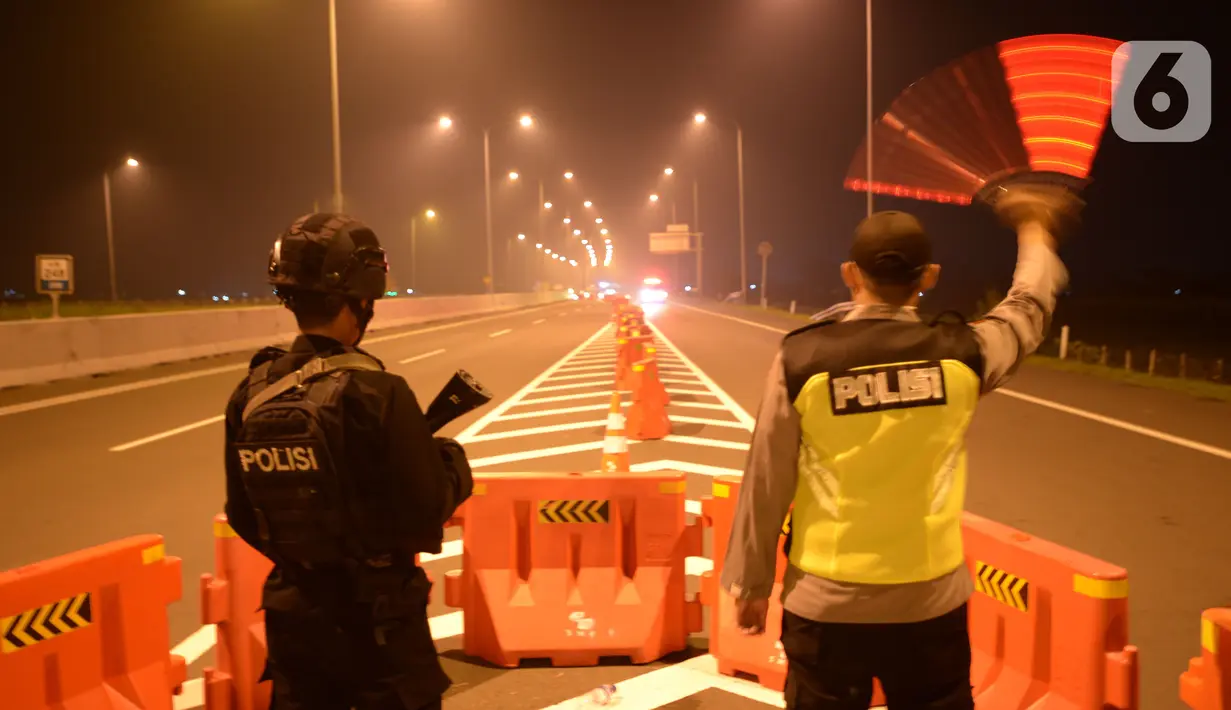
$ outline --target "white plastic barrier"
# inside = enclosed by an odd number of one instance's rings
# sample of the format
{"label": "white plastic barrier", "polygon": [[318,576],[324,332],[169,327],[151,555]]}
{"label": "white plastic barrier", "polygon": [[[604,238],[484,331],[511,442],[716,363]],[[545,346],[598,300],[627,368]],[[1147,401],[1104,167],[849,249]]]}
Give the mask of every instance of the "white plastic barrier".
{"label": "white plastic barrier", "polygon": [[[297,330],[292,314],[280,306],[245,308],[225,308],[81,318],[26,320],[0,323],[0,388],[93,375],[256,349],[272,343],[289,341]],[[372,331],[443,319],[562,301],[566,295],[556,292],[386,299],[378,303]]]}

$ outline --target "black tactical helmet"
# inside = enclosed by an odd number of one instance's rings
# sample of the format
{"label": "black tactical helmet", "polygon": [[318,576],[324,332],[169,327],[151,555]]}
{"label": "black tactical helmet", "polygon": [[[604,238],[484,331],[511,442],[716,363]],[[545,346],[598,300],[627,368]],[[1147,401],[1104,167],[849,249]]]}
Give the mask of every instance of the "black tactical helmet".
{"label": "black tactical helmet", "polygon": [[374,232],[361,222],[343,214],[315,213],[298,218],[277,240],[270,254],[268,270],[269,280],[277,295],[285,300],[297,293],[314,292],[350,299],[379,299],[385,295],[388,266],[384,252]]}

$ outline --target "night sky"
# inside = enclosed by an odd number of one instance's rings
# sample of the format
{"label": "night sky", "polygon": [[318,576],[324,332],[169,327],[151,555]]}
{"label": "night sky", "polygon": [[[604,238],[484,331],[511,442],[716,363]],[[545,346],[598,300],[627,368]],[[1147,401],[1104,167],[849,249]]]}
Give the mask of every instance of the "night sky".
{"label": "night sky", "polygon": [[[632,281],[656,267],[668,280],[693,281],[691,259],[650,258],[645,234],[669,221],[672,195],[660,171],[676,168],[678,221],[690,222],[692,177],[699,179],[707,296],[738,288],[738,248],[734,122],[744,126],[749,280],[759,280],[758,242],[772,241],[768,290],[772,299],[824,305],[840,296],[837,268],[864,208],[864,195],[843,191],[841,181],[864,133],[864,15],[859,0],[340,0],[338,12],[343,166],[347,211],[370,223],[386,243],[398,285],[409,282],[409,218],[429,206],[442,216],[437,225],[420,224],[418,286],[425,293],[481,292],[484,267],[482,126],[491,126],[496,277],[503,287],[525,285],[523,256],[537,240],[537,180],[555,206],[544,241],[554,248],[564,241],[563,213],[581,218],[580,200],[590,199],[612,233],[618,278]],[[181,287],[193,295],[261,293],[267,252],[278,231],[316,203],[327,209],[332,191],[327,2],[323,0],[44,0],[8,3],[3,46],[6,94],[5,236],[0,244],[0,289],[31,290],[34,253],[74,254],[81,298],[108,294],[101,175],[112,169],[119,284],[124,298],[169,298]],[[1226,130],[1217,101],[1212,131],[1197,145],[1128,145],[1108,131],[1094,169],[1084,230],[1063,252],[1074,276],[1070,299],[1165,299],[1181,288],[1184,298],[1227,297],[1231,248],[1221,216]],[[879,115],[899,92],[937,66],[1002,39],[1048,32],[1087,33],[1122,39],[1188,39],[1203,42],[1213,55],[1216,96],[1226,93],[1213,29],[1222,25],[1216,3],[1033,2],[1027,3],[875,0],[874,101]],[[944,275],[930,304],[969,312],[986,288],[1008,286],[1015,242],[986,209],[878,199],[877,206],[913,210],[933,233]],[[441,138],[435,120],[446,112],[456,121],[453,138]],[[700,108],[712,119],[699,133],[689,119]],[[532,132],[516,125],[523,110],[539,119]],[[571,188],[559,177],[567,168],[578,175]],[[143,162],[136,170],[121,167],[130,154]],[[530,241],[505,251],[518,231]],[[507,184],[509,169],[521,172],[521,185]],[[664,195],[656,209],[646,200],[651,191]]]}

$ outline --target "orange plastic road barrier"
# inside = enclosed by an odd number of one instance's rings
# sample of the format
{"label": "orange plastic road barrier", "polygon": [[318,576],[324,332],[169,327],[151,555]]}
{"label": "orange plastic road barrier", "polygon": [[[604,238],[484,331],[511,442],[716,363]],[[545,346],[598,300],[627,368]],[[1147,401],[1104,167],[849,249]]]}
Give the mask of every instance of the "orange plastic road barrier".
{"label": "orange plastic road barrier", "polygon": [[626,657],[634,663],[648,663],[686,647],[688,634],[702,629],[700,604],[685,598],[685,557],[701,555],[701,526],[686,524],[684,474],[658,472],[615,475],[476,473],[474,495],[467,502],[463,522],[463,567],[445,574],[446,604],[464,610],[463,651],[503,667],[516,667],[523,659],[546,658],[556,665],[593,666],[604,656]]}
{"label": "orange plastic road barrier", "polygon": [[600,469],[603,473],[629,472],[630,460],[628,450],[628,442],[625,431],[626,419],[622,409],[621,395],[618,391],[612,393]]}
{"label": "orange plastic road barrier", "polygon": [[1138,706],[1138,660],[1136,647],[1128,645],[1127,572],[1122,568],[1032,536],[967,512],[962,520],[966,561],[974,578],[977,592],[970,601],[970,633],[972,645],[972,681],[978,707],[1083,710],[1135,710]]}
{"label": "orange plastic road barrier", "polygon": [[214,518],[215,556],[215,574],[203,574],[200,581],[201,623],[217,625],[216,666],[204,670],[206,710],[264,710],[269,707],[271,684],[259,682],[266,660],[264,615],[260,608],[262,584],[272,568],[270,561],[239,538],[229,525],[225,515],[219,514]]}
{"label": "orange plastic road barrier", "polygon": [[169,633],[166,606],[181,598],[181,559],[166,556],[163,536],[141,535],[82,550],[0,574],[0,704],[6,710],[169,710],[187,675],[184,658],[168,653]]}
{"label": "orange plastic road barrier", "polygon": [[666,407],[668,402],[665,388],[659,377],[656,362],[653,358],[648,358],[633,364],[633,399],[627,418],[627,433],[629,438],[640,441],[662,439],[671,434],[672,428]]}
{"label": "orange plastic road barrier", "polygon": [[1207,609],[1201,616],[1201,657],[1190,659],[1188,669],[1180,677],[1180,696],[1184,703],[1194,710],[1231,710],[1231,608]]}

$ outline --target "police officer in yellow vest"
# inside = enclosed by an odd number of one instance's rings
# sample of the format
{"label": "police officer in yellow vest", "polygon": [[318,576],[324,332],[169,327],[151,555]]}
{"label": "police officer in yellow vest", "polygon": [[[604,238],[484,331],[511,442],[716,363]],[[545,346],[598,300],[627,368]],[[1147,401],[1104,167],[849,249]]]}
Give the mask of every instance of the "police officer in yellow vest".
{"label": "police officer in yellow vest", "polygon": [[782,642],[788,665],[786,708],[800,710],[867,710],[875,677],[881,681],[889,708],[973,709],[966,603],[974,588],[963,558],[961,523],[967,472],[964,436],[980,397],[1005,383],[1044,337],[1067,272],[1055,252],[1054,233],[1080,211],[1080,200],[1062,188],[1021,187],[1002,192],[995,209],[1018,234],[1018,262],[1009,296],[977,323],[922,323],[916,311],[919,294],[935,286],[939,275],[928,237],[915,217],[899,212],[876,213],[860,223],[842,276],[852,295],[851,302],[828,312],[824,319],[788,334],[771,369],[744,475],[721,584],[735,599],[741,629],[752,636],[764,632],[783,520],[792,511],[783,594]]}

